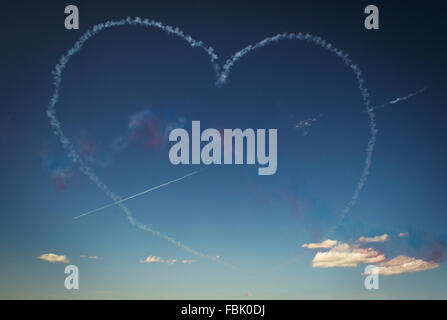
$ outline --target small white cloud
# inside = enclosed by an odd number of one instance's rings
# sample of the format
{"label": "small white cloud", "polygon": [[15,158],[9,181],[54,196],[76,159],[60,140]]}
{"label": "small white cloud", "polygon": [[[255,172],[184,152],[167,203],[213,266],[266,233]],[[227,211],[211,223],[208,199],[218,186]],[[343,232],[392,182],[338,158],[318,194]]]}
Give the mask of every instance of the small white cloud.
{"label": "small white cloud", "polygon": [[345,242],[334,247],[326,252],[318,252],[313,259],[312,264],[314,268],[346,267],[355,267],[359,264],[366,263],[375,263],[383,261],[386,259],[384,255],[375,250],[371,248],[361,248],[357,245],[351,246]]}
{"label": "small white cloud", "polygon": [[45,253],[47,254],[43,254],[37,257],[39,259],[53,263],[60,263],[67,264],[71,261],[64,255],[59,255],[51,253]]}
{"label": "small white cloud", "polygon": [[367,273],[362,274],[365,275],[370,274],[377,271],[381,275],[395,275],[399,274],[416,272],[429,270],[440,267],[440,264],[433,261],[425,261],[421,259],[417,259],[413,257],[409,257],[404,255],[400,255],[388,261],[383,262],[378,264],[377,268]]}
{"label": "small white cloud", "polygon": [[174,263],[178,260],[174,259],[165,260],[157,256],[149,256],[144,260],[140,260],[141,263],[165,263],[169,265],[175,264]]}
{"label": "small white cloud", "polygon": [[144,260],[140,260],[141,263],[147,263],[162,262],[162,259],[160,257],[154,256],[149,256]]}
{"label": "small white cloud", "polygon": [[409,233],[407,232],[401,232],[403,233],[399,233],[398,236],[399,237],[403,237],[408,236]]}
{"label": "small white cloud", "polygon": [[185,264],[190,264],[195,262],[197,260],[191,259],[186,259],[182,260],[182,263]]}
{"label": "small white cloud", "polygon": [[307,248],[311,249],[322,248],[327,248],[325,249],[331,248],[337,244],[338,242],[339,241],[327,239],[322,242],[318,243],[310,243],[308,244],[306,243],[301,246]]}
{"label": "small white cloud", "polygon": [[362,236],[357,239],[357,242],[365,243],[376,242],[383,242],[388,241],[390,237],[389,236],[388,234],[383,234],[383,235],[372,237],[364,237]]}

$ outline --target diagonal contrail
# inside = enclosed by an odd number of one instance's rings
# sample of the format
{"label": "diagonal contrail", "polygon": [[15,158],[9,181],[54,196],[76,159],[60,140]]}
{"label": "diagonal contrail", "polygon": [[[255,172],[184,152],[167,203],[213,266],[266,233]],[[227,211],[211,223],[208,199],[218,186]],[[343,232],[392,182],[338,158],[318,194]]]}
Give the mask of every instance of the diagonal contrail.
{"label": "diagonal contrail", "polygon": [[179,181],[196,174],[200,172],[202,170],[199,170],[192,172],[181,177],[164,183],[154,187],[152,187],[146,190],[133,195],[115,202],[109,204],[84,213],[73,218],[73,220],[78,219],[84,216],[88,215],[101,211],[105,209],[119,204],[131,199],[138,197],[142,195],[158,189],[173,183]]}
{"label": "diagonal contrail", "polygon": [[396,98],[386,103],[373,107],[373,110],[375,110],[383,108],[393,104],[400,103],[398,102],[404,101],[422,93],[427,89],[427,87],[423,87],[423,88],[415,92],[409,94],[405,96]]}

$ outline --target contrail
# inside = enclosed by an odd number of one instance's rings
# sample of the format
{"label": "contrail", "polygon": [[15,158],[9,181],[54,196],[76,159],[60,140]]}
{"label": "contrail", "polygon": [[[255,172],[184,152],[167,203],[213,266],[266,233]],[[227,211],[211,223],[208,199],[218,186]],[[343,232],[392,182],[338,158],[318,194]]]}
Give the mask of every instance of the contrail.
{"label": "contrail", "polygon": [[421,89],[415,92],[414,92],[402,97],[399,97],[386,103],[373,107],[373,110],[375,110],[383,108],[389,105],[395,104],[413,97],[422,93],[428,88],[426,87],[425,87]]}
{"label": "contrail", "polygon": [[167,182],[157,186],[153,187],[141,192],[118,201],[98,208],[84,213],[80,215],[73,218],[73,220],[77,219],[90,214],[101,211],[107,208],[117,205],[126,201],[140,196],[168,185],[173,183],[179,181],[196,174],[200,172],[202,170],[197,170],[181,177]]}

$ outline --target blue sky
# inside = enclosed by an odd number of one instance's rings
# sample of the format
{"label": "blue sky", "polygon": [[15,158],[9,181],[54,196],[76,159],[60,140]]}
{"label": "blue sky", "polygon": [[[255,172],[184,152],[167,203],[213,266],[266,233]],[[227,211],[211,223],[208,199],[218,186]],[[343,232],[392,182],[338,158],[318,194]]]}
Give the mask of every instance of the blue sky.
{"label": "blue sky", "polygon": [[[366,31],[363,27],[363,4],[328,4],[320,0],[311,4],[270,3],[235,5],[199,2],[144,5],[140,2],[103,6],[99,3],[78,2],[81,14],[80,31],[68,31],[63,28],[63,5],[20,3],[2,13],[2,31],[8,51],[2,53],[2,159],[0,187],[4,206],[1,215],[0,298],[37,298],[264,299],[362,298],[366,299],[445,298],[445,199],[444,103],[441,73],[443,45],[438,41],[444,32],[434,19],[418,20],[420,8],[409,4],[405,11],[396,4],[377,4],[381,11],[381,31]],[[201,169],[204,165],[172,165],[169,161],[168,131],[179,126],[189,130],[193,120],[200,120],[202,128],[274,128],[278,130],[278,171],[272,176],[258,176],[257,165],[216,165],[188,178],[125,203],[139,222],[170,236],[193,249],[236,266],[236,270],[197,256],[130,224],[118,206],[72,221],[73,217],[111,202],[70,160],[50,127],[45,111],[52,94],[52,71],[58,60],[89,27],[112,18],[118,20],[128,16],[154,19],[180,28],[215,49],[221,66],[227,58],[247,45],[282,32],[308,32],[322,37],[349,54],[362,71],[374,107],[427,87],[425,91],[411,98],[376,111],[378,134],[368,179],[357,202],[338,225],[338,216],[351,198],[364,168],[365,150],[370,135],[368,118],[354,74],[336,56],[310,43],[282,41],[248,54],[232,68],[228,84],[217,88],[215,75],[206,53],[158,30],[129,26],[99,32],[74,56],[64,71],[56,114],[81,157],[111,190],[122,198]],[[414,263],[431,270],[381,276],[377,292],[363,289],[365,260],[371,259],[389,273],[391,260],[403,255],[412,268]],[[53,263],[36,257],[51,253],[65,257],[80,268],[80,291],[64,290],[64,263]],[[340,256],[347,259],[358,258],[355,266],[340,266]],[[426,8],[425,16],[437,17],[436,3]],[[305,132],[296,125],[306,119],[313,119]],[[317,244],[329,238],[337,242],[325,248]],[[13,17],[20,12],[26,17],[21,23]],[[302,248],[304,244],[314,243],[317,248]],[[318,268],[322,256],[327,266]]]}

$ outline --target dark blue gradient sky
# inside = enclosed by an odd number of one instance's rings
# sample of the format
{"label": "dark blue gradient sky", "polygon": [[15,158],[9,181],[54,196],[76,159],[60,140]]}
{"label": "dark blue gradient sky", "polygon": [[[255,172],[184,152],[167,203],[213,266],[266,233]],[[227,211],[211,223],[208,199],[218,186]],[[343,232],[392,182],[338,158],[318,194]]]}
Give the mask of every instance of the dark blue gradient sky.
{"label": "dark blue gradient sky", "polygon": [[[20,2],[3,5],[0,15],[2,47],[0,63],[1,139],[2,154],[0,187],[3,205],[0,215],[0,298],[245,298],[250,291],[254,298],[446,298],[444,253],[447,242],[445,208],[446,172],[444,78],[445,31],[442,1],[423,2],[375,1],[380,10],[380,30],[368,31],[363,27],[365,1],[235,2],[183,1],[160,4],[143,1],[127,1],[120,4],[101,1],[44,3]],[[352,244],[359,236],[391,235],[391,241],[367,245],[391,258],[402,255],[439,263],[439,269],[381,278],[381,289],[374,293],[363,289],[363,265],[353,268],[312,268],[314,252],[300,247],[304,243],[324,241],[352,194],[363,169],[369,133],[368,121],[354,75],[335,55],[306,42],[280,42],[245,56],[232,70],[229,83],[219,89],[214,83],[216,78],[206,54],[161,31],[128,26],[98,33],[70,62],[64,73],[57,110],[65,131],[87,163],[110,189],[124,197],[178,177],[204,166],[174,166],[169,162],[167,133],[172,128],[183,124],[188,131],[192,120],[200,120],[203,128],[278,128],[278,172],[272,176],[257,176],[257,166],[214,166],[194,176],[126,203],[138,220],[203,253],[220,257],[238,268],[234,271],[214,262],[196,257],[172,244],[132,226],[118,206],[72,222],[73,217],[111,201],[71,163],[51,129],[45,111],[53,91],[51,71],[59,59],[87,29],[100,22],[129,16],[158,20],[179,28],[217,50],[220,65],[239,49],[281,32],[307,32],[320,36],[346,52],[362,71],[375,106],[427,87],[420,95],[376,111],[378,132],[370,176],[356,204],[329,238]],[[64,266],[35,259],[41,254],[49,252],[66,255],[80,270],[81,290],[72,292],[63,289]],[[64,8],[66,4],[78,4],[80,11],[80,31],[64,30]],[[306,136],[294,126],[298,121],[316,117]],[[175,264],[139,262],[149,256],[178,260]],[[270,270],[292,259],[296,260],[278,270]],[[85,259],[80,255],[99,256],[99,260]],[[410,233],[405,237],[396,237],[401,231]],[[195,259],[190,265],[181,261]]]}

